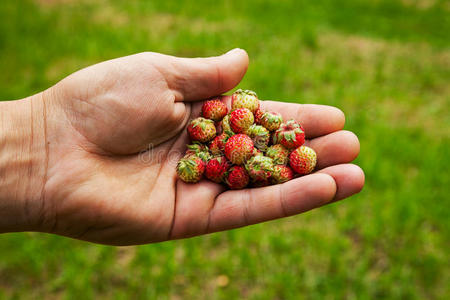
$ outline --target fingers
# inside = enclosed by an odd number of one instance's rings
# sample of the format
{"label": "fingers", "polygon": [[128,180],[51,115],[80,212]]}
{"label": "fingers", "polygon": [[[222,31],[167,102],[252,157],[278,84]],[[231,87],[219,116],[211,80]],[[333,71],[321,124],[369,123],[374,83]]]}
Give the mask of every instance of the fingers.
{"label": "fingers", "polygon": [[337,188],[336,184],[333,178],[326,174],[312,174],[307,176],[301,177],[287,182],[283,184],[259,188],[236,191],[228,191],[217,197],[216,202],[210,213],[208,232],[212,232],[230,229],[262,222],[274,219],[298,214],[323,205],[332,200],[335,196]]}
{"label": "fingers", "polygon": [[[335,107],[325,105],[305,104],[291,103],[271,101],[266,100],[261,102],[261,109],[277,112],[282,115],[284,120],[294,119],[300,123],[304,128],[306,133],[306,137],[310,139],[331,133],[343,129],[345,122],[345,115],[341,110]],[[221,98],[224,103],[226,103],[229,109],[231,108],[231,96],[222,96]]]}
{"label": "fingers", "polygon": [[336,183],[337,187],[337,191],[335,196],[334,201],[340,200],[360,192],[363,187],[365,182],[365,178],[364,173],[362,169],[356,165],[352,164],[342,164],[329,167],[319,171],[318,173],[323,174],[327,174],[333,177]]}
{"label": "fingers", "polygon": [[316,168],[319,169],[337,164],[348,163],[354,160],[358,156],[360,149],[359,141],[356,135],[349,131],[339,131],[307,141],[305,144],[315,150],[317,154],[317,164]]}
{"label": "fingers", "polygon": [[361,191],[364,184],[364,173],[358,166],[350,164],[343,164],[334,166],[324,169],[317,173],[298,178],[280,185],[276,185],[262,188],[253,189],[249,189],[242,191],[229,191],[222,194],[216,199],[216,202],[210,213],[208,232],[213,232],[235,228],[293,215],[301,213],[326,204],[332,201],[336,201],[348,197]]}
{"label": "fingers", "polygon": [[176,217],[170,238],[180,238],[238,227],[301,213],[329,202],[339,200],[350,196],[360,191],[364,184],[364,174],[359,167],[349,164],[342,164],[354,160],[359,152],[359,141],[353,133],[346,131],[339,131],[308,141],[308,145],[316,150],[318,157],[318,169],[326,168],[316,173],[298,178],[281,185],[236,191],[229,191],[219,194],[225,190],[223,186],[207,181],[197,185],[190,185],[179,182],[177,196]]}
{"label": "fingers", "polygon": [[304,127],[307,138],[312,138],[324,135],[336,131],[340,130],[344,127],[345,121],[345,116],[342,111],[335,107],[323,105],[290,103],[270,101],[262,101],[262,108],[268,110],[279,112],[285,120],[293,119],[297,121]]}
{"label": "fingers", "polygon": [[194,101],[204,99],[224,93],[230,90],[240,82],[247,70],[249,61],[247,53],[241,49],[233,49],[225,54],[217,57],[200,58],[185,58],[171,57],[172,67],[166,77],[169,85],[178,95],[177,99],[188,101]]}

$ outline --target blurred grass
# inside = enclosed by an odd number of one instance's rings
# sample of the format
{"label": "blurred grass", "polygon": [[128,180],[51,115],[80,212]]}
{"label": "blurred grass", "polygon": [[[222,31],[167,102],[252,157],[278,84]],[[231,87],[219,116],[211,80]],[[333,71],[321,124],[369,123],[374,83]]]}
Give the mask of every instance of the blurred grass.
{"label": "blurred grass", "polygon": [[449,204],[450,120],[450,5],[448,1],[416,0],[229,1],[99,1],[49,0],[22,1],[4,0],[0,6],[0,99],[18,99],[45,89],[76,70],[100,61],[141,51],[153,51],[182,56],[217,55],[235,47],[247,49],[251,59],[250,68],[240,87],[255,89],[262,98],[334,105],[347,112],[347,129],[358,133],[361,143],[361,154],[357,161],[365,171],[367,184],[362,193],[345,201],[299,216],[233,231],[185,240],[145,246],[120,248],[93,245],[50,235],[25,233],[0,235],[0,299],[51,298],[105,298],[300,299],[333,298],[448,299],[450,277],[448,248],[450,240]]}

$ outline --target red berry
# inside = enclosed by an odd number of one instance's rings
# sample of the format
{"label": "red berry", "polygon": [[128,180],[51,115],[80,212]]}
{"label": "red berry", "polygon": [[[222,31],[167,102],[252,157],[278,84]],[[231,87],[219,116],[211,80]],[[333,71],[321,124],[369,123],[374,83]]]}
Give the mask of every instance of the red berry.
{"label": "red berry", "polygon": [[244,133],[254,122],[254,117],[251,111],[246,108],[240,108],[231,112],[230,117],[230,125],[233,132],[238,133]]}
{"label": "red berry", "polygon": [[280,165],[278,164],[285,165],[286,165],[288,161],[290,152],[284,146],[280,144],[275,144],[277,145],[273,145],[268,148],[267,147],[266,156],[267,156],[273,159],[275,164]]}
{"label": "red berry", "polygon": [[186,154],[196,154],[200,152],[206,152],[208,151],[208,147],[205,145],[195,141],[192,144],[188,145],[187,144],[187,149]]}
{"label": "red berry", "polygon": [[254,120],[256,124],[261,125],[261,120],[264,113],[264,111],[260,109],[258,109],[254,114]]}
{"label": "red berry", "polygon": [[252,156],[264,155],[264,153],[256,148],[255,146],[254,149]]}
{"label": "red berry", "polygon": [[217,98],[212,99],[208,100],[203,104],[202,109],[202,114],[204,118],[210,119],[217,122],[223,119],[223,118],[228,112],[228,110],[226,106],[222,101]]}
{"label": "red berry", "polygon": [[200,117],[191,121],[187,128],[188,134],[189,132],[190,138],[194,141],[207,142],[214,138],[216,134],[216,129],[213,121],[211,120]]}
{"label": "red berry", "polygon": [[205,174],[207,178],[214,182],[219,183],[223,181],[225,174],[231,166],[231,163],[223,156],[220,156],[210,159],[206,166]]}
{"label": "red berry", "polygon": [[223,152],[225,148],[226,141],[228,140],[229,136],[225,132],[215,137],[211,142],[209,146],[209,149],[213,155],[218,155],[223,154]]}
{"label": "red berry", "polygon": [[244,134],[238,134],[231,136],[228,140],[225,145],[225,156],[233,163],[238,165],[243,164],[246,160],[252,156],[254,151],[254,147],[253,142],[251,138]]}
{"label": "red berry", "polygon": [[274,170],[274,166],[273,161],[271,158],[261,155],[257,155],[252,157],[246,162],[245,167],[252,181],[263,181],[267,180],[271,177]]}
{"label": "red berry", "polygon": [[231,189],[241,189],[247,186],[249,182],[249,177],[244,167],[240,166],[232,166],[226,174],[225,181],[225,182],[230,188]]}
{"label": "red berry", "polygon": [[316,166],[317,158],[316,152],[312,149],[305,146],[301,146],[296,149],[290,154],[289,164],[296,173],[303,175],[311,173]]}
{"label": "red berry", "polygon": [[284,165],[275,165],[274,167],[274,171],[271,178],[271,182],[274,184],[278,184],[286,182],[294,178],[294,174],[293,170],[289,167]]}
{"label": "red berry", "polygon": [[234,133],[231,128],[230,123],[230,114],[227,114],[222,120],[221,124],[222,130],[223,133],[227,133],[230,136],[234,134]]}
{"label": "red berry", "polygon": [[303,127],[299,124],[293,120],[290,120],[285,123],[281,125],[279,129],[274,133],[273,138],[273,144],[281,144],[289,149],[294,149],[299,147],[304,144],[305,140],[305,133]]}
{"label": "red berry", "polygon": [[207,151],[202,151],[195,154],[195,155],[200,158],[206,163],[211,159],[211,154]]}
{"label": "red berry", "polygon": [[254,124],[249,127],[245,133],[252,139],[255,147],[259,149],[259,150],[266,151],[268,144],[270,140],[270,134],[268,130],[267,129],[260,125],[259,125]]}
{"label": "red berry", "polygon": [[256,93],[250,90],[246,90],[238,89],[232,95],[232,100],[231,104],[232,110],[240,108],[245,108],[249,109],[252,113],[255,113],[259,108],[259,101],[257,96]]}
{"label": "red berry", "polygon": [[204,161],[200,158],[194,155],[189,155],[189,154],[178,161],[177,167],[177,171],[179,178],[185,182],[190,183],[196,183],[201,179],[205,169],[205,165]]}
{"label": "red berry", "polygon": [[280,114],[275,112],[265,112],[262,116],[260,122],[262,126],[263,126],[270,131],[274,131],[278,129],[283,121],[283,120]]}

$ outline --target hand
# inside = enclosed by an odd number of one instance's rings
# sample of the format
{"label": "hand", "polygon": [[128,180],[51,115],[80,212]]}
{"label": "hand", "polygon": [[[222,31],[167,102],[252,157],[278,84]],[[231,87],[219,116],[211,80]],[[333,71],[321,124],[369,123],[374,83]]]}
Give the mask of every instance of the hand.
{"label": "hand", "polygon": [[[364,182],[364,175],[359,167],[349,164],[359,153],[359,141],[353,133],[341,130],[344,125],[344,115],[340,110],[328,106],[292,104],[267,101],[261,102],[264,108],[280,112],[285,119],[293,118],[299,120],[308,134],[308,143],[318,154],[318,172],[275,186],[226,192],[223,186],[204,180],[197,184],[186,184],[176,178],[176,163],[183,154],[187,142],[186,125],[189,119],[199,116],[202,102],[198,100],[222,94],[236,86],[245,74],[248,64],[246,51],[236,49],[220,57],[187,59],[152,53],[143,53],[104,62],[74,73],[29,102],[36,107],[42,107],[35,117],[43,121],[46,153],[41,161],[45,176],[38,201],[30,215],[37,220],[34,230],[48,232],[99,243],[118,245],[147,243],[187,237],[234,228],[300,213],[336,200],[342,199],[360,191]],[[224,101],[229,104],[229,97],[223,96]]]}

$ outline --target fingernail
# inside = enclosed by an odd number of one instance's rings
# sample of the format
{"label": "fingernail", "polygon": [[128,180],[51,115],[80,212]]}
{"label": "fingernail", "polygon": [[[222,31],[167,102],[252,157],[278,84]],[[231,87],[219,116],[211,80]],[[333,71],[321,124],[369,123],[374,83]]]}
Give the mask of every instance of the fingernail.
{"label": "fingernail", "polygon": [[242,49],[240,48],[235,48],[229,51],[224,54],[225,55],[236,53],[240,51],[242,51]]}

